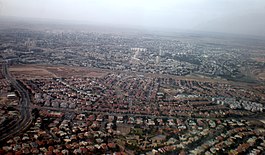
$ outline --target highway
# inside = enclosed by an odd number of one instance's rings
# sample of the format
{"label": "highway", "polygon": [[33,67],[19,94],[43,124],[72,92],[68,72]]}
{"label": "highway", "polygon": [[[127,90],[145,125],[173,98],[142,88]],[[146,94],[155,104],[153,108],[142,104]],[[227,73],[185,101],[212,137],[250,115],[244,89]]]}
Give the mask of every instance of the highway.
{"label": "highway", "polygon": [[11,84],[18,92],[20,96],[20,115],[19,119],[15,122],[13,123],[9,123],[7,126],[3,127],[0,128],[0,142],[5,142],[3,141],[21,132],[27,128],[31,123],[32,121],[31,112],[29,108],[26,108],[30,106],[30,98],[28,93],[26,89],[17,82],[10,74],[8,70],[8,66],[7,63],[3,63],[2,66],[2,71],[3,75]]}

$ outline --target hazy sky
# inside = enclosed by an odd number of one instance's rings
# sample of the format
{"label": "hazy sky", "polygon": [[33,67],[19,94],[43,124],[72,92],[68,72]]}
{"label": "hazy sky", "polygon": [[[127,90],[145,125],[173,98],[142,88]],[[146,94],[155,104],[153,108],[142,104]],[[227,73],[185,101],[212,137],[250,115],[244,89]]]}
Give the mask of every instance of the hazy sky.
{"label": "hazy sky", "polygon": [[197,30],[247,34],[260,35],[265,35],[265,0],[0,0],[0,16],[7,16],[40,18],[57,19],[81,21],[88,23],[94,23],[118,25],[131,26],[138,26],[146,28],[152,27],[189,30]]}

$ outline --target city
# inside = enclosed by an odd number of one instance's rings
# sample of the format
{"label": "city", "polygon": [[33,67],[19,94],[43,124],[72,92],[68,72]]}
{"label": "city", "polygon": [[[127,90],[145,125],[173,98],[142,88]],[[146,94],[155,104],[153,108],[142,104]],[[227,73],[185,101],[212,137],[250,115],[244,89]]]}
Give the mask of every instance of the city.
{"label": "city", "polygon": [[256,0],[150,0],[12,0],[0,0],[0,155],[265,155],[265,9],[265,1]]}
{"label": "city", "polygon": [[193,42],[176,40],[169,37],[161,39],[157,36],[146,34],[141,37],[112,34],[84,32],[80,33],[54,32],[45,32],[31,29],[31,31],[23,30],[1,31],[2,68],[1,81],[1,131],[1,143],[0,154],[144,154],[235,154],[239,153],[261,154],[265,152],[265,120],[264,116],[265,106],[265,89],[263,71],[265,63],[253,55],[249,57],[244,56],[249,49],[243,46],[229,45],[212,45],[206,42]]}

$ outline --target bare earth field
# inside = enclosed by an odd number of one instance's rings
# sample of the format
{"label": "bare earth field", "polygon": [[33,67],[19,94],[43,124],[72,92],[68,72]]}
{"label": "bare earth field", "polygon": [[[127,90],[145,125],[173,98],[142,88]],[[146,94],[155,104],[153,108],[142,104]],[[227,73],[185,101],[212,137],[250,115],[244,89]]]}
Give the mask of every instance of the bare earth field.
{"label": "bare earth field", "polygon": [[265,71],[262,72],[257,75],[257,76],[260,80],[264,80],[265,82]]}
{"label": "bare earth field", "polygon": [[20,65],[18,66],[11,66],[10,69],[12,75],[17,78],[22,79],[40,79],[47,78],[66,77],[73,77],[71,76],[78,77],[100,77],[105,75],[109,73],[108,72],[100,69],[87,68],[81,67],[77,67],[59,66],[55,66],[35,65]]}
{"label": "bare earth field", "polygon": [[140,75],[144,75],[142,76],[148,77],[155,78],[153,77],[169,78],[169,77],[174,79],[181,80],[189,80],[193,81],[210,82],[228,83],[228,81],[223,79],[215,79],[203,76],[194,75],[186,76],[165,75],[161,74],[145,73],[136,72],[116,71],[109,70],[105,69],[91,68],[82,67],[60,66],[59,66],[37,65],[16,65],[10,67],[11,74],[15,77],[19,79],[43,79],[47,78],[74,77],[103,77],[109,73],[127,73],[135,76]]}
{"label": "bare earth field", "polygon": [[254,50],[256,51],[252,51],[252,59],[258,62],[265,62],[265,50]]}
{"label": "bare earth field", "polygon": [[43,67],[35,66],[37,67],[31,66],[22,65],[20,66],[14,66],[10,67],[10,71],[13,76],[20,79],[36,79],[49,78],[53,78],[57,76],[47,70]]}
{"label": "bare earth field", "polygon": [[253,59],[256,60],[258,62],[265,62],[265,57],[258,57]]}
{"label": "bare earth field", "polygon": [[265,69],[255,69],[253,70],[252,70],[251,74],[253,74],[253,76],[254,76],[259,80],[265,81]]}

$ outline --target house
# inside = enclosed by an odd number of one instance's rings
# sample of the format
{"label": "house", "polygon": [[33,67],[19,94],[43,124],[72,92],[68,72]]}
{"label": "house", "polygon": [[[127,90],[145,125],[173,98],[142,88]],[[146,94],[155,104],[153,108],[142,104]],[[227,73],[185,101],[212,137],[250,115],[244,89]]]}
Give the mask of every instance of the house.
{"label": "house", "polygon": [[7,98],[10,99],[16,99],[17,98],[17,94],[16,96],[15,92],[11,92],[7,94]]}
{"label": "house", "polygon": [[153,143],[161,143],[165,141],[166,140],[166,136],[164,135],[158,135],[150,139],[152,142]]}

